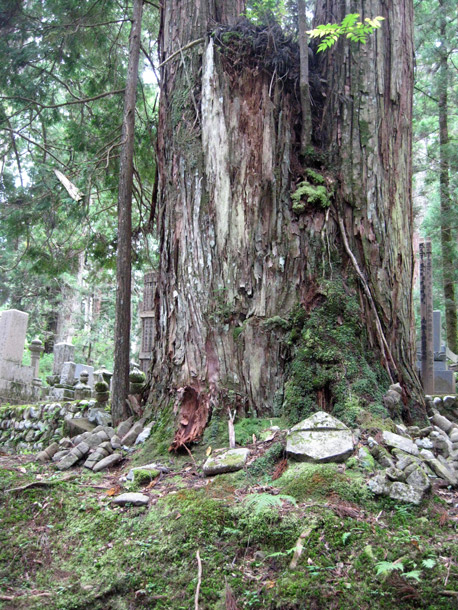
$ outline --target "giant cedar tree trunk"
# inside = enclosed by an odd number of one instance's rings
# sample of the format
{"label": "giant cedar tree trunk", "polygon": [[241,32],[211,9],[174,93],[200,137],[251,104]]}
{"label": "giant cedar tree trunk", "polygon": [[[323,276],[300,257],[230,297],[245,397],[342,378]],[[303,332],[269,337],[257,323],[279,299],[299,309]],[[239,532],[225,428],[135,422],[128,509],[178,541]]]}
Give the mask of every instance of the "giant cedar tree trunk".
{"label": "giant cedar tree trunk", "polygon": [[[417,383],[412,367],[411,304],[412,269],[410,183],[410,132],[412,77],[411,2],[371,0],[368,15],[385,15],[383,33],[362,49],[351,49],[345,41],[323,61],[328,92],[317,93],[314,142],[330,158],[323,172],[338,188],[331,209],[313,205],[303,214],[292,211],[293,181],[304,177],[304,159],[300,157],[301,105],[298,91],[299,55],[293,48],[283,64],[287,47],[280,48],[273,32],[264,34],[274,61],[259,61],[248,56],[259,40],[243,45],[243,32],[209,37],[208,31],[234,22],[242,7],[240,2],[202,0],[198,3],[169,0],[163,8],[161,34],[162,62],[199,37],[205,42],[188,47],[163,65],[159,125],[159,207],[160,264],[156,294],[155,344],[152,363],[150,401],[161,406],[171,399],[180,410],[180,425],[174,441],[174,448],[199,436],[213,408],[232,402],[250,412],[273,414],[281,409],[285,382],[291,371],[292,352],[285,341],[287,324],[299,305],[308,313],[325,298],[320,286],[323,275],[356,275],[343,244],[339,221],[375,302],[372,311],[361,286],[357,290],[362,311],[357,320],[375,354],[380,346],[380,333],[375,332],[375,308],[388,344],[380,357],[394,380]],[[318,9],[326,22],[342,17],[351,7],[335,0]],[[317,393],[317,405],[332,411],[332,391]],[[337,312],[335,326],[343,323]]]}

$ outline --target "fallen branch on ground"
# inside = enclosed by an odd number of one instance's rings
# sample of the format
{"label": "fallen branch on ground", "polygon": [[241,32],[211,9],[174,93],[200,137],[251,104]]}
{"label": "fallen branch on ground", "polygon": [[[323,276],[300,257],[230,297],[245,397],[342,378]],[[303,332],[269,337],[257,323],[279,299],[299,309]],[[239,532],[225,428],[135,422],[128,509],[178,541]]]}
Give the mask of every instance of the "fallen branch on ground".
{"label": "fallen branch on ground", "polygon": [[198,579],[196,591],[195,596],[195,610],[199,610],[199,596],[202,577],[202,565],[199,551],[198,549],[196,553],[196,557],[198,564]]}
{"label": "fallen branch on ground", "polygon": [[76,478],[78,476],[75,474],[73,474],[61,479],[41,481],[36,481],[23,486],[9,489],[5,490],[5,493],[10,493],[23,491],[31,488],[40,487],[47,487],[55,485],[61,483],[67,482]]}

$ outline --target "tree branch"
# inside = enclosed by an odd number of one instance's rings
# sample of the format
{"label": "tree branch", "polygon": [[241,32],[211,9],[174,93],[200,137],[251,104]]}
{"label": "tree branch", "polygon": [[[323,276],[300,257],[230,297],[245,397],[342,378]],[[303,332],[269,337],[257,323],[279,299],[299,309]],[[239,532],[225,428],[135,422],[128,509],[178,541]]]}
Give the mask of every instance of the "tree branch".
{"label": "tree branch", "polygon": [[125,92],[125,89],[121,89],[102,93],[96,96],[90,98],[78,99],[71,101],[65,102],[58,104],[49,105],[43,104],[35,100],[28,98],[20,96],[0,96],[0,100],[19,100],[27,102],[31,104],[36,105],[43,109],[54,109],[71,105],[81,104],[85,104],[111,95],[121,94]]}
{"label": "tree branch", "polygon": [[198,44],[201,44],[205,42],[205,38],[199,38],[189,43],[183,47],[182,47],[175,52],[171,54],[168,58],[161,63],[159,64],[158,69],[162,67],[172,60],[176,57],[180,55],[182,52],[187,50]]}
{"label": "tree branch", "polygon": [[64,167],[67,165],[59,159],[47,149],[37,142],[32,140],[23,134],[17,131],[4,127],[0,127],[0,131],[1,130],[7,131],[20,137],[41,150],[53,158],[57,162]]}

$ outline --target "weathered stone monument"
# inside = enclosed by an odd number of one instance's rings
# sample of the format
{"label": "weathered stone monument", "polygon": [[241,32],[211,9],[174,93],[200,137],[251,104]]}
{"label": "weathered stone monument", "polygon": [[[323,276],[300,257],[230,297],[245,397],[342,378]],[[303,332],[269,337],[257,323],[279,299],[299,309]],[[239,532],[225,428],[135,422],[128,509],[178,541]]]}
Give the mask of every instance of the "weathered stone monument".
{"label": "weathered stone monument", "polygon": [[151,360],[153,345],[153,330],[154,308],[154,272],[145,273],[144,280],[143,301],[141,307],[140,315],[141,321],[141,349],[139,358],[141,371],[147,374]]}
{"label": "weathered stone monument", "polygon": [[456,388],[454,371],[448,369],[446,347],[442,342],[441,312],[438,309],[433,312],[433,321],[434,361],[434,393],[439,394],[455,394]]}
{"label": "weathered stone monument", "polygon": [[0,399],[7,402],[14,403],[30,400],[38,400],[40,391],[39,384],[33,381],[38,378],[38,365],[41,352],[41,342],[34,344],[37,350],[31,349],[33,366],[24,366],[22,362],[28,321],[28,314],[15,309],[0,312]]}
{"label": "weathered stone monument", "polygon": [[55,343],[53,351],[54,356],[53,369],[53,375],[60,375],[65,362],[70,362],[74,360],[75,347],[73,344],[64,342]]}

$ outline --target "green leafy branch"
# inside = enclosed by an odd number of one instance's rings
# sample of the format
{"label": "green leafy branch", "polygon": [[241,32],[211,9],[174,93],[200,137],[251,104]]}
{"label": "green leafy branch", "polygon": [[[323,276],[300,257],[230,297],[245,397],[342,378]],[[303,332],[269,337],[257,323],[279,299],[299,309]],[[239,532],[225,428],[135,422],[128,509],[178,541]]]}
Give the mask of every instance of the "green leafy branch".
{"label": "green leafy branch", "polygon": [[372,19],[366,18],[362,21],[357,21],[360,17],[359,13],[347,14],[340,24],[326,24],[320,25],[316,28],[307,32],[310,38],[318,38],[322,39],[318,47],[317,51],[322,52],[333,46],[342,35],[354,42],[365,44],[369,35],[381,27],[381,22],[385,18],[378,16]]}

